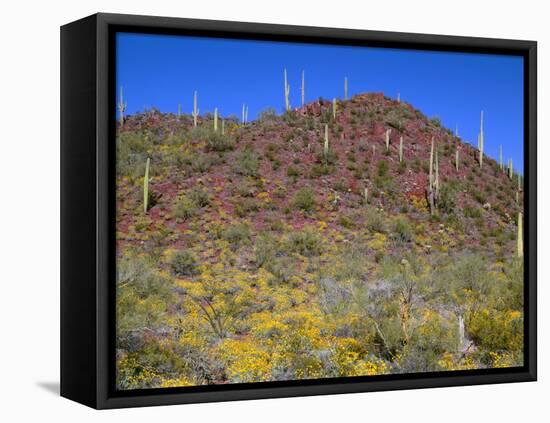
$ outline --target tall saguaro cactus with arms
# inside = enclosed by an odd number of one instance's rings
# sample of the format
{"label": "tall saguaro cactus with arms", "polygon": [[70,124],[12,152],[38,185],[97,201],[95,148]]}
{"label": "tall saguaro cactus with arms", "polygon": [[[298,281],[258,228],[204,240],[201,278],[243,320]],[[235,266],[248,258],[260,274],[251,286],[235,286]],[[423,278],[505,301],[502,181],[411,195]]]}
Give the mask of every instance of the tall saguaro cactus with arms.
{"label": "tall saguaro cactus with arms", "polygon": [[123,87],[121,87],[120,90],[120,96],[118,104],[120,126],[123,126],[124,122],[124,114],[127,108],[127,102],[124,101],[123,92]]}
{"label": "tall saguaro cactus with arms", "polygon": [[287,71],[285,67],[284,72],[284,87],[285,107],[285,111],[290,111],[291,107],[289,98],[290,90],[290,86],[288,83],[287,75]]}
{"label": "tall saguaro cactus with arms", "polygon": [[[432,137],[431,144],[429,169],[428,186],[426,190],[427,201],[430,208],[430,214],[433,215],[435,214],[438,200],[439,196],[439,171],[438,154],[436,150],[434,156],[434,137]],[[434,157],[435,159],[435,167],[434,164]]]}

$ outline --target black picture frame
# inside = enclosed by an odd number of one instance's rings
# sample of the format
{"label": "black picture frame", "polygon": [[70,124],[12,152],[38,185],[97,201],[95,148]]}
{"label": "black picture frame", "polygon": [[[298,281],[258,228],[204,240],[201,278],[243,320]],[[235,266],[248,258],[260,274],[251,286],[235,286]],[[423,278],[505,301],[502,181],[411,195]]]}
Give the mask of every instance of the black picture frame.
{"label": "black picture frame", "polygon": [[[537,42],[510,40],[263,24],[99,13],[61,27],[61,395],[96,409],[346,393],[529,381],[535,381],[537,376],[537,295],[537,215],[536,183],[537,173]],[[522,56],[524,60],[525,242],[525,325],[524,366],[520,368],[494,369],[346,378],[142,390],[117,392],[114,388],[114,264],[114,131],[115,125],[114,34],[118,31],[164,34],[182,34],[229,38],[292,41],[341,45],[354,45],[442,51],[487,53]]]}

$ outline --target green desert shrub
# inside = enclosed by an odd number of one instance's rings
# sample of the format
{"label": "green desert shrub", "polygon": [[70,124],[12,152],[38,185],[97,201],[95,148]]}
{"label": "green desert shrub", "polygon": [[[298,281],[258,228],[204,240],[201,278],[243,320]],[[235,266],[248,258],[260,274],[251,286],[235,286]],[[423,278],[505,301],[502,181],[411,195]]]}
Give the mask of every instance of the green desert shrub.
{"label": "green desert shrub", "polygon": [[399,218],[394,221],[391,236],[392,240],[401,244],[410,242],[413,238],[413,232],[408,221],[403,218]]}
{"label": "green desert shrub", "polygon": [[251,231],[250,226],[246,223],[239,223],[228,226],[222,233],[222,237],[232,245],[232,247],[238,247],[246,244],[250,241]]}
{"label": "green desert shrub", "polygon": [[387,176],[389,168],[388,164],[386,160],[382,160],[378,162],[377,167],[377,175],[382,178]]}
{"label": "green desert shrub", "polygon": [[477,218],[475,219],[481,218],[482,214],[481,209],[477,207],[473,207],[469,205],[466,205],[463,209],[464,216],[470,218]]}
{"label": "green desert shrub", "polygon": [[247,216],[251,213],[260,210],[260,203],[254,198],[243,198],[234,204],[234,210],[236,215],[242,218]]}
{"label": "green desert shrub", "polygon": [[274,236],[267,232],[259,234],[256,240],[254,248],[255,258],[255,262],[258,267],[264,266],[270,263],[279,253],[281,248],[279,240]]}
{"label": "green desert shrub", "polygon": [[373,208],[369,208],[364,211],[365,226],[369,231],[374,232],[384,233],[386,230],[386,223],[384,217],[382,213]]}
{"label": "green desert shrub", "polygon": [[305,212],[310,212],[314,210],[315,206],[315,193],[309,187],[305,187],[298,190],[294,195],[292,202],[293,207],[296,209],[301,210]]}
{"label": "green desert shrub", "polygon": [[155,295],[166,295],[167,291],[167,287],[166,282],[162,276],[156,271],[150,259],[134,252],[127,252],[118,258],[117,263],[117,289],[131,288],[134,294],[143,299]]}
{"label": "green desert shrub", "polygon": [[322,241],[316,230],[310,227],[303,227],[301,230],[291,233],[288,239],[288,247],[291,252],[298,253],[307,257],[317,256],[321,254]]}
{"label": "green desert shrub", "polygon": [[254,177],[257,176],[259,167],[259,159],[257,153],[250,149],[246,149],[237,155],[235,164],[234,168],[236,173],[246,176],[250,176]]}
{"label": "green desert shrub", "polygon": [[214,163],[214,161],[212,157],[208,155],[202,154],[196,154],[191,162],[188,166],[193,172],[198,173],[202,173],[207,172],[211,168]]}
{"label": "green desert shrub", "polygon": [[323,164],[316,163],[311,166],[311,169],[309,175],[310,178],[317,178],[321,176],[327,175],[333,172],[334,172],[334,166]]}
{"label": "green desert shrub", "polygon": [[296,179],[300,174],[300,173],[299,169],[293,166],[288,166],[287,171],[287,176],[290,178]]}
{"label": "green desert shrub", "polygon": [[176,252],[170,257],[169,262],[171,269],[176,276],[192,276],[198,273],[198,264],[196,259],[192,253],[187,250],[181,250]]}
{"label": "green desert shrub", "polygon": [[178,197],[175,202],[172,211],[174,216],[179,219],[186,220],[194,216],[198,213],[199,207],[193,199],[186,195],[181,195],[183,196]]}
{"label": "green desert shrub", "polygon": [[201,188],[197,187],[195,187],[188,194],[191,200],[199,207],[204,207],[208,205],[210,201],[210,198],[208,192]]}
{"label": "green desert shrub", "polygon": [[210,203],[210,198],[208,194],[203,188],[196,187],[189,191],[179,196],[176,200],[173,206],[173,214],[176,218],[184,220],[188,219],[196,215],[201,208],[206,206]]}
{"label": "green desert shrub", "polygon": [[208,151],[223,152],[228,151],[233,149],[233,141],[230,137],[226,135],[222,135],[221,132],[215,132],[213,131],[208,134],[206,138],[207,148]]}
{"label": "green desert shrub", "polygon": [[263,266],[274,276],[269,282],[272,284],[288,283],[293,275],[295,274],[295,263],[291,258],[286,256],[280,257],[275,257]]}
{"label": "green desert shrub", "polygon": [[440,195],[438,203],[439,210],[444,213],[449,214],[454,213],[456,206],[456,191],[451,187],[447,185],[443,185],[440,191]]}

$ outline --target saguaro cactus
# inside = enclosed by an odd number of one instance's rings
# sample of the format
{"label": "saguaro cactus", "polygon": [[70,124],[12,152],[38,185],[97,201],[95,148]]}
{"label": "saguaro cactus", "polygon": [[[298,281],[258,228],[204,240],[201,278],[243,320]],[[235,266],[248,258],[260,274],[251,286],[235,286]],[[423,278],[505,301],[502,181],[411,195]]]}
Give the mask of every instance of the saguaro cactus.
{"label": "saguaro cactus", "polygon": [[218,110],[216,107],[214,110],[214,132],[217,132],[218,126]]}
{"label": "saguaro cactus", "polygon": [[181,104],[178,104],[178,109],[177,114],[178,120],[180,119],[181,115]]}
{"label": "saguaro cactus", "polygon": [[305,73],[306,72],[302,71],[302,76],[301,93],[301,98],[302,108],[304,107],[305,103]]}
{"label": "saguaro cactus", "polygon": [[455,155],[455,164],[456,170],[458,173],[459,169],[459,150],[457,147]]}
{"label": "saguaro cactus", "polygon": [[193,109],[192,115],[193,117],[193,122],[195,128],[197,125],[197,119],[199,114],[199,110],[197,107],[197,91],[194,92]]}
{"label": "saguaro cactus", "polygon": [[[437,193],[436,187],[438,186],[438,180],[436,183],[436,178],[438,178],[438,169],[435,177],[434,174],[434,138],[433,136],[431,141],[430,160],[429,169],[428,186],[426,192],[428,204],[430,208],[430,214],[433,215],[435,214],[436,205]],[[437,164],[435,168],[437,169]]]}
{"label": "saguaro cactus", "polygon": [[458,125],[459,124],[456,124],[455,129],[455,137],[458,138],[459,138]]}
{"label": "saguaro cactus", "polygon": [[123,87],[121,87],[120,90],[120,96],[118,104],[120,126],[123,126],[124,122],[124,114],[127,107],[127,103],[124,101],[123,94]]}
{"label": "saguaro cactus", "polygon": [[148,205],[149,195],[149,174],[150,162],[150,158],[147,158],[145,170],[144,181],[143,191],[144,207],[144,213],[147,213],[149,204]]}
{"label": "saguaro cactus", "polygon": [[287,75],[287,71],[285,67],[284,72],[284,89],[285,105],[285,109],[286,111],[290,111],[291,107],[289,99],[290,87],[289,83],[288,85]]}
{"label": "saguaro cactus", "polygon": [[345,77],[344,78],[344,99],[347,100],[348,100],[348,80],[347,76]]}
{"label": "saguaro cactus", "polygon": [[387,129],[385,133],[385,142],[386,150],[389,151],[390,141],[391,128],[389,129]]}
{"label": "saguaro cactus", "polygon": [[249,108],[247,104],[246,106],[245,113],[245,123],[248,123],[248,112]]}
{"label": "saguaro cactus", "polygon": [[434,193],[435,203],[437,207],[437,204],[439,196],[440,185],[439,180],[439,170],[438,157],[438,153],[436,149],[435,154],[435,172]]}
{"label": "saguaro cactus", "polygon": [[400,136],[399,151],[399,162],[401,163],[403,160],[403,136]]}
{"label": "saguaro cactus", "polygon": [[480,168],[482,168],[483,161],[484,141],[483,120],[483,111],[481,111],[480,124],[480,131],[478,137],[479,160]]}
{"label": "saguaro cactus", "polygon": [[502,143],[500,146],[499,167],[502,170],[504,170],[503,160]]}
{"label": "saguaro cactus", "polygon": [[511,180],[513,177],[513,162],[511,158],[509,160],[509,164],[508,171],[509,175],[508,175]]}
{"label": "saguaro cactus", "polygon": [[325,124],[324,139],[324,154],[325,162],[329,161],[328,160],[329,146],[328,129],[328,125],[326,124]]}
{"label": "saguaro cactus", "polygon": [[368,201],[368,187],[365,187],[364,190],[364,198],[366,204]]}
{"label": "saguaro cactus", "polygon": [[522,213],[520,212],[518,213],[517,234],[517,255],[519,258],[523,257],[523,230]]}
{"label": "saguaro cactus", "polygon": [[521,181],[521,177],[519,173],[517,173],[518,188],[518,192],[520,192],[522,189]]}
{"label": "saguaro cactus", "polygon": [[245,104],[243,103],[242,107],[241,124],[244,125],[245,123]]}
{"label": "saguaro cactus", "polygon": [[337,102],[336,98],[333,98],[332,106],[332,110],[333,120],[334,121],[336,120],[337,106]]}
{"label": "saguaro cactus", "polygon": [[223,136],[225,134],[224,125],[224,120],[222,117],[221,122],[221,132]]}

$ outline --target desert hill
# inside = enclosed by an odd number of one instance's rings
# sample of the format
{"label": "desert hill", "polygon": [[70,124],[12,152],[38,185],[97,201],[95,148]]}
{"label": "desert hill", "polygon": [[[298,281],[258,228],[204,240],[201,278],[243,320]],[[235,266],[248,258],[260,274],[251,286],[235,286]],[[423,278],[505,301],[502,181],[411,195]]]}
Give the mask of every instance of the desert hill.
{"label": "desert hill", "polygon": [[[296,229],[323,219],[329,227],[344,232],[353,232],[350,227],[365,227],[362,211],[373,208],[392,216],[401,216],[412,223],[423,222],[428,240],[419,246],[436,245],[441,241],[436,235],[442,229],[460,232],[453,241],[481,248],[491,238],[497,238],[507,255],[514,251],[515,227],[522,200],[516,173],[510,179],[508,167],[501,169],[495,160],[485,156],[484,166],[480,168],[478,150],[455,136],[436,119],[431,120],[410,105],[392,100],[380,94],[363,94],[337,103],[335,121],[332,102],[322,99],[279,117],[272,111],[267,111],[258,120],[242,126],[233,118],[224,122],[224,135],[213,132],[213,116],[201,118],[197,128],[193,128],[191,117],[154,112],[128,117],[120,136],[132,139],[143,133],[143,140],[135,141],[139,151],[132,152],[132,163],[137,162],[131,176],[135,179],[143,175],[147,155],[151,156],[151,194],[161,198],[146,214],[151,224],[162,223],[184,232],[197,219],[204,221],[247,218],[255,229],[262,229],[271,223],[285,222]],[[142,184],[125,184],[119,192],[121,227],[126,228],[144,217],[139,205],[142,201]],[[191,219],[178,219],[172,211],[178,196],[195,187],[201,187],[213,201]],[[430,218],[426,195],[432,137],[439,156],[439,172],[441,196],[438,213]],[[305,211],[291,205],[296,193],[304,187],[314,193],[314,204]],[[323,155],[325,122],[327,124],[330,154],[329,163],[325,165]],[[399,145],[403,137],[403,160],[399,162]],[[391,130],[388,150],[385,144],[386,130]],[[458,171],[455,163],[458,149]]]}
{"label": "desert hill", "polygon": [[280,115],[273,110],[264,110],[256,120],[244,124],[236,117],[207,114],[195,117],[150,111],[126,117],[117,130],[117,384],[122,389],[333,377],[515,366],[523,363],[523,278],[521,232],[517,222],[524,205],[520,175],[484,155],[475,148],[409,104],[372,92],[343,101],[318,100]]}

